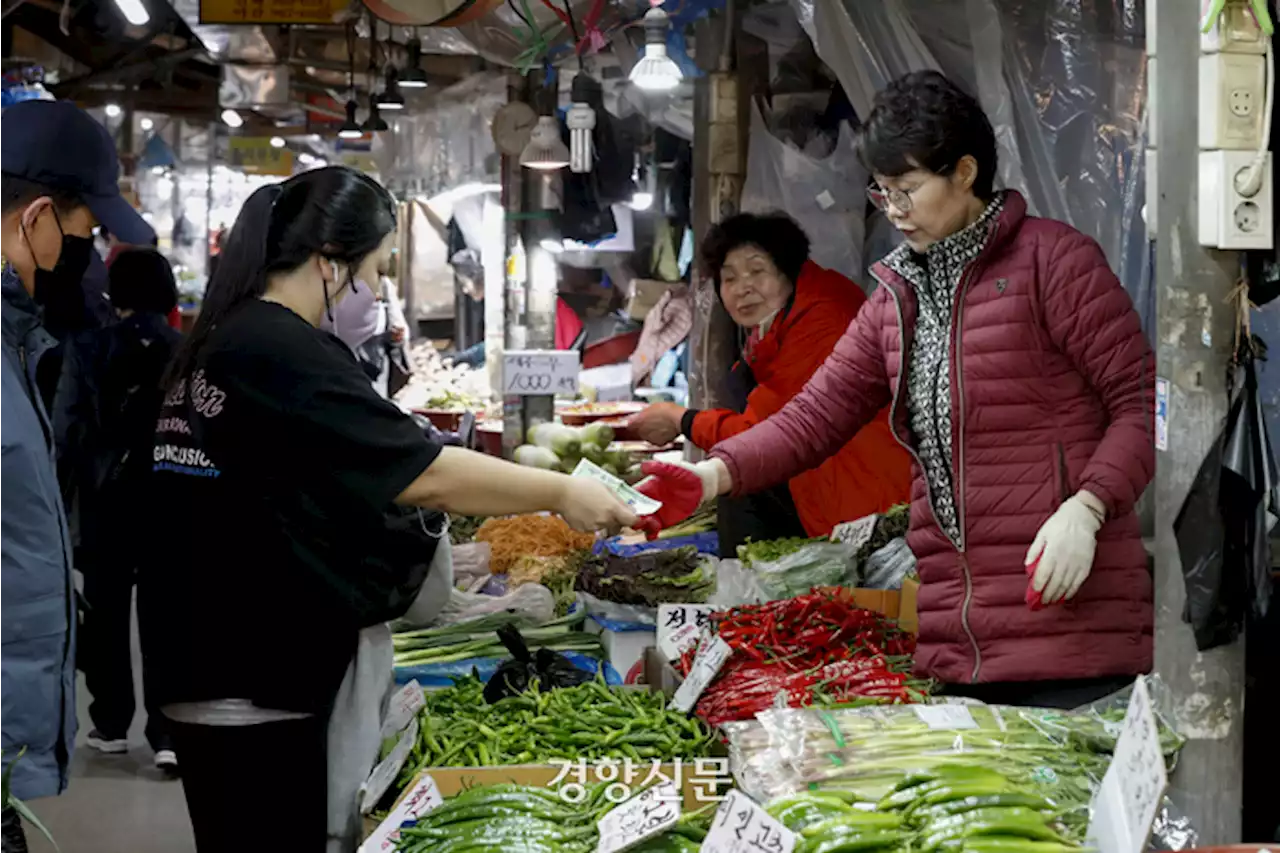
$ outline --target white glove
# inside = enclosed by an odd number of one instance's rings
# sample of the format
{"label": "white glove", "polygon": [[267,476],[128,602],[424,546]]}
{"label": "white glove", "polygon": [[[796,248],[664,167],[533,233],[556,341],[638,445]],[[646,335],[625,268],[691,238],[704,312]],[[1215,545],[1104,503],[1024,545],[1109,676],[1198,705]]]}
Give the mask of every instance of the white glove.
{"label": "white glove", "polygon": [[1105,508],[1099,499],[1082,490],[1063,503],[1039,530],[1025,560],[1027,567],[1039,561],[1032,579],[1032,588],[1041,595],[1045,604],[1074,597],[1091,572],[1096,549],[1096,537],[1105,517]]}

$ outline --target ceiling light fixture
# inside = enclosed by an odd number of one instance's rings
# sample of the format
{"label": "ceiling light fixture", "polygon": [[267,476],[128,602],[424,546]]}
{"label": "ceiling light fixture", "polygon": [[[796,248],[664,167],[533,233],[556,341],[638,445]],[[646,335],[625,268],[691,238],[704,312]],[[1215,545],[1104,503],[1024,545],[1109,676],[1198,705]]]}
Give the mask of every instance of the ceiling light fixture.
{"label": "ceiling light fixture", "polygon": [[385,84],[383,92],[376,99],[377,105],[384,110],[403,110],[405,106],[405,101],[400,89],[398,73],[394,66],[388,65],[385,74]]}
{"label": "ceiling light fixture", "polygon": [[285,139],[279,136],[273,136],[270,140],[271,147],[279,149],[286,147],[286,143]]}
{"label": "ceiling light fixture", "polygon": [[551,170],[560,169],[570,164],[570,151],[561,139],[559,123],[552,115],[540,116],[532,131],[530,140],[520,155],[519,162],[521,166],[538,170]]}
{"label": "ceiling light fixture", "polygon": [[105,114],[108,118],[113,119],[119,118],[122,113],[122,109],[118,104],[112,103],[108,103],[104,109]]}
{"label": "ceiling light fixture", "polygon": [[645,44],[643,56],[632,69],[629,76],[630,81],[642,90],[649,92],[661,92],[673,90],[684,78],[679,66],[667,55],[666,40],[670,25],[669,17],[661,8],[655,5],[644,15]]}
{"label": "ceiling light fixture", "polygon": [[221,114],[222,121],[231,129],[237,129],[243,126],[244,122],[243,118],[236,110],[228,108],[223,110]]}
{"label": "ceiling light fixture", "polygon": [[385,104],[380,104],[378,98],[371,94],[369,99],[370,103],[370,110],[368,118],[362,127],[365,132],[376,132],[385,131],[389,129],[387,122],[380,116],[380,106],[385,107]]}
{"label": "ceiling light fixture", "polygon": [[147,24],[150,19],[150,15],[142,0],[116,0],[116,4],[128,23],[135,26],[142,26]]}
{"label": "ceiling light fixture", "polygon": [[400,73],[399,87],[409,89],[421,89],[428,87],[428,79],[426,74],[420,66],[421,58],[421,41],[416,35],[407,42],[408,58],[405,67]]}
{"label": "ceiling light fixture", "polygon": [[140,120],[140,127],[145,133],[154,129],[154,123],[152,119],[147,117],[145,117]]}
{"label": "ceiling light fixture", "polygon": [[593,133],[596,123],[596,114],[590,103],[595,81],[584,72],[580,71],[573,79],[571,90],[572,105],[567,112],[566,123],[570,132],[570,170],[575,173],[588,173],[592,170],[594,162]]}
{"label": "ceiling light fixture", "polygon": [[356,119],[358,103],[353,99],[347,101],[345,107],[346,117],[338,132],[339,139],[360,139],[363,135],[363,131]]}

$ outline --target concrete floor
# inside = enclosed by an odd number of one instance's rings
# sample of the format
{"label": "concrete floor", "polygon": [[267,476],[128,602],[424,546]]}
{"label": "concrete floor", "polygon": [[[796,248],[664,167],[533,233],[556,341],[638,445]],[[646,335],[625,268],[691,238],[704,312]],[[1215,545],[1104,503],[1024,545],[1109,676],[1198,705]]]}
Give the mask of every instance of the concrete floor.
{"label": "concrete floor", "polygon": [[[131,750],[128,755],[106,756],[83,744],[91,728],[88,711],[90,697],[81,674],[77,686],[79,729],[69,789],[59,797],[32,801],[28,804],[50,830],[62,853],[196,853],[181,782],[166,777],[154,768],[153,757],[143,735],[144,718],[139,714],[129,735]],[[52,853],[53,849],[38,831],[28,825],[27,836],[32,853]],[[134,640],[134,682],[141,678],[135,625]],[[136,682],[134,691],[141,709],[141,686]]]}

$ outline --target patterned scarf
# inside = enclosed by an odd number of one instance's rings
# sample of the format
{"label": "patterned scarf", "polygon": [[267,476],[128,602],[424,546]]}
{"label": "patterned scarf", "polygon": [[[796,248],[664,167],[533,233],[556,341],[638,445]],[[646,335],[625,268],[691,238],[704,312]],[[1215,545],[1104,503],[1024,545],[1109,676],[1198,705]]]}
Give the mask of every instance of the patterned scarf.
{"label": "patterned scarf", "polygon": [[916,450],[924,469],[936,518],[945,533],[958,544],[962,538],[956,505],[953,457],[950,379],[951,325],[957,289],[965,270],[982,253],[1004,204],[1004,196],[1001,192],[972,225],[935,243],[922,253],[917,253],[904,243],[884,258],[884,264],[908,281],[916,292],[918,308],[914,340],[908,358],[907,397],[911,428],[916,438]]}

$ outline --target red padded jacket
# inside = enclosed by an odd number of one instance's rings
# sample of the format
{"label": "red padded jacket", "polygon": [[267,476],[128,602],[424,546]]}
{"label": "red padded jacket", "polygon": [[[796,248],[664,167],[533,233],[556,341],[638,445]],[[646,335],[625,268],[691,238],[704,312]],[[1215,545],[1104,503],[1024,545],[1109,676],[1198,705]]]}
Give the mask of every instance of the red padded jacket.
{"label": "red padded jacket", "polygon": [[[749,395],[744,413],[721,409],[699,412],[693,419],[691,440],[705,451],[728,438],[743,432],[780,410],[790,398],[797,394],[825,360],[867,300],[860,287],[846,277],[807,260],[798,276],[793,304],[754,347],[747,361],[758,384]],[[887,407],[820,466],[791,478],[789,488],[803,526],[810,536],[829,535],[836,524],[884,511],[909,499],[911,479],[909,454],[891,437]]]}
{"label": "red padded jacket", "polygon": [[[965,270],[953,312],[951,376],[953,446],[960,540],[952,542],[937,525],[918,460],[914,467],[909,545],[918,558],[920,579],[917,670],[950,683],[1027,681],[1128,675],[1148,671],[1152,663],[1152,585],[1134,505],[1154,474],[1154,358],[1132,305],[1095,241],[1060,222],[1028,217],[1023,197],[1011,192],[981,255]],[[918,307],[909,284],[881,264],[873,271],[882,284],[806,387],[779,414],[713,450],[728,466],[739,494],[765,488],[821,463],[887,404],[894,436],[910,449],[903,355],[910,349]],[[1025,605],[1025,555],[1039,528],[1066,498],[1079,489],[1088,489],[1108,507],[1091,574],[1073,601],[1034,612]]]}

